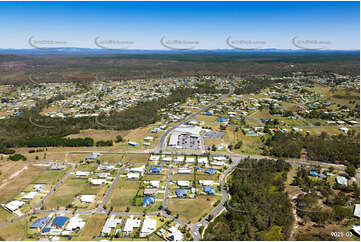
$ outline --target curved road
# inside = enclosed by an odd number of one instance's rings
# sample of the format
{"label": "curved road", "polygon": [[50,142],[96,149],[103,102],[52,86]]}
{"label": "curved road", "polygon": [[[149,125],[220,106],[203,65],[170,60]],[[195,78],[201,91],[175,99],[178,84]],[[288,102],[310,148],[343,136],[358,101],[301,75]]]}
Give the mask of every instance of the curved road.
{"label": "curved road", "polygon": [[209,213],[199,222],[193,225],[191,229],[191,233],[195,241],[200,241],[201,239],[201,235],[199,229],[202,225],[203,226],[205,230],[210,221],[208,221],[208,217],[211,216],[213,218],[222,212],[229,197],[229,195],[227,191],[225,181],[228,174],[233,171],[234,168],[239,164],[240,160],[241,159],[234,161],[228,169],[221,175],[220,180],[220,184],[222,191],[222,199],[220,203]]}
{"label": "curved road", "polygon": [[155,152],[158,153],[162,150],[163,146],[164,143],[168,135],[175,129],[187,122],[191,120],[196,116],[203,112],[204,112],[211,107],[218,103],[225,98],[233,94],[234,88],[231,86],[230,85],[229,91],[230,92],[222,96],[218,99],[213,102],[200,110],[194,113],[187,118],[177,124],[166,131],[161,137],[156,148],[155,147]]}

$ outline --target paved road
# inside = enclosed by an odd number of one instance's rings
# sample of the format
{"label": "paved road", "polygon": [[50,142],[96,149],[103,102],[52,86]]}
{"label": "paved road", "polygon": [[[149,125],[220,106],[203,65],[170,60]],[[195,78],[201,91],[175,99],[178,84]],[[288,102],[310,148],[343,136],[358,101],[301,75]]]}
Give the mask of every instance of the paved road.
{"label": "paved road", "polygon": [[240,160],[241,159],[238,159],[233,161],[232,165],[223,173],[220,179],[220,184],[222,191],[222,199],[220,203],[206,216],[199,222],[193,225],[191,229],[191,233],[193,237],[194,240],[197,241],[201,240],[201,235],[199,229],[203,225],[205,230],[209,223],[208,218],[210,216],[214,217],[221,213],[221,212],[225,207],[225,205],[228,199],[229,195],[227,191],[225,181],[228,174],[233,171],[234,168],[239,164]]}
{"label": "paved road", "polygon": [[108,190],[101,203],[99,206],[101,208],[103,208],[110,196],[113,189],[115,185],[118,180],[122,170],[123,170],[125,166],[123,165],[124,166],[120,167],[111,185]]}
{"label": "paved road", "polygon": [[64,110],[67,104],[66,102],[61,108],[60,107],[59,113],[63,113]]}
{"label": "paved road", "polygon": [[185,123],[190,121],[196,116],[205,111],[219,102],[225,98],[229,96],[233,93],[234,89],[231,85],[229,93],[222,96],[218,99],[213,102],[200,110],[194,113],[187,118],[177,124],[169,129],[164,133],[162,135],[158,143],[156,149],[155,147],[155,152],[158,153],[162,150],[164,143],[165,142],[167,137],[172,131]]}
{"label": "paved road", "polygon": [[73,172],[75,168],[75,164],[73,163],[71,163],[72,168],[58,181],[54,187],[52,187],[48,194],[44,197],[43,197],[39,203],[34,206],[34,209],[40,209],[43,204],[48,197],[55,192],[55,191],[64,181],[70,174],[71,173]]}
{"label": "paved road", "polygon": [[[254,159],[270,159],[277,160],[275,159],[280,159],[282,158],[275,158],[266,156],[256,155],[245,155],[230,153],[216,153],[210,152],[206,153],[198,152],[162,152],[162,154],[175,155],[203,155],[208,154],[211,156],[228,156],[232,158],[239,158],[243,159],[248,157]],[[317,165],[323,168],[328,168],[332,166],[333,167],[337,170],[343,171],[345,168],[345,166],[341,164],[336,164],[318,161],[302,161],[294,159],[282,159],[284,160],[289,163],[293,165],[300,166],[313,166]],[[137,154],[144,153],[143,151],[141,152],[135,152],[137,151],[129,152],[108,152],[90,151],[86,151],[82,152],[80,151],[78,152],[69,152],[69,154],[85,154],[97,152],[103,154]],[[152,154],[156,152],[147,152],[148,154]]]}
{"label": "paved road", "polygon": [[164,212],[167,207],[169,188],[169,184],[171,179],[172,173],[172,167],[169,167],[167,181],[165,189],[164,198],[162,204],[163,209],[162,209]]}

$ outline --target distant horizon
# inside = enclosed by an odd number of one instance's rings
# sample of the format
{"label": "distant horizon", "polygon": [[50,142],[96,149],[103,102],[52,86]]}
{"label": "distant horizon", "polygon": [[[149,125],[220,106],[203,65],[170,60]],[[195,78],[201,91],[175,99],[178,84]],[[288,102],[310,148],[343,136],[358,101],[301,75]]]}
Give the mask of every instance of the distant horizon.
{"label": "distant horizon", "polygon": [[314,50],[321,49],[326,50],[360,50],[360,2],[130,2],[0,2],[0,20],[2,24],[0,31],[0,49],[12,49],[16,50],[54,47],[59,48],[115,49],[132,50],[148,50],[153,51],[168,50],[218,50],[235,49],[246,50],[264,49],[295,50],[299,49]]}
{"label": "distant horizon", "polygon": [[175,52],[179,52],[210,51],[214,51],[243,52],[241,51],[248,52],[254,52],[267,50],[294,51],[310,51],[308,52],[317,51],[321,52],[324,51],[360,51],[360,49],[314,49],[314,50],[291,48],[274,48],[252,49],[246,49],[242,50],[238,49],[228,49],[224,48],[224,49],[220,48],[216,49],[193,49],[183,50],[161,49],[116,49],[110,50],[97,48],[85,47],[61,47],[57,48],[40,49],[34,48],[0,48],[0,50],[19,50],[40,51],[38,52],[53,51],[71,49],[89,50],[109,52],[113,52],[140,51],[154,51]]}

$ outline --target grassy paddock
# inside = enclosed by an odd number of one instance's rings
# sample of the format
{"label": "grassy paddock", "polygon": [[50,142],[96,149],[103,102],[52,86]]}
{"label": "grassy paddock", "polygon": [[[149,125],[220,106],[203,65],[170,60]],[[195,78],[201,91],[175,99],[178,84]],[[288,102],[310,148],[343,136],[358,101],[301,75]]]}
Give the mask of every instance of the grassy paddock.
{"label": "grassy paddock", "polygon": [[130,207],[132,204],[133,199],[136,195],[140,185],[141,181],[127,181],[120,179],[116,184],[113,190],[110,198],[108,201],[107,205],[108,207],[112,206],[114,211],[125,211],[128,206]]}
{"label": "grassy paddock", "polygon": [[[215,196],[200,196],[195,199],[181,199],[175,198],[169,199],[168,209],[171,211],[173,216],[175,216],[178,212],[179,216],[179,220],[186,222],[191,221],[191,223],[196,223],[198,220],[203,215],[207,213],[213,208],[213,204],[217,201],[217,197]],[[211,201],[207,201],[207,197],[209,200]]]}
{"label": "grassy paddock", "polygon": [[80,233],[79,237],[75,237],[74,240],[81,241],[86,241],[94,239],[95,236],[99,235],[105,222],[107,216],[103,214],[95,214],[90,217],[86,225]]}

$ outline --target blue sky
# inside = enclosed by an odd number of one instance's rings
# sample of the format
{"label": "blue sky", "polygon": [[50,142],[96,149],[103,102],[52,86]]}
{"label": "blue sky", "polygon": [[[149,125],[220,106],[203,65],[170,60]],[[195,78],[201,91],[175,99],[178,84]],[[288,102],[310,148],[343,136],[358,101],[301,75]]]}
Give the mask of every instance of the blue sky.
{"label": "blue sky", "polygon": [[[225,40],[228,38],[239,46],[247,45],[244,41],[254,41],[259,43],[247,44],[263,48],[271,48],[296,49],[291,40],[296,37],[298,41],[319,41],[323,42],[314,44],[331,49],[359,49],[360,43],[360,7],[359,2],[161,2],[42,2],[0,2],[0,48],[32,48],[27,41],[33,35],[32,41],[41,40],[61,41],[63,47],[79,47],[98,48],[94,42],[95,38],[105,41],[103,45],[117,48],[126,46],[131,49],[167,49],[159,43],[162,38],[177,47],[188,46],[198,49],[230,49]],[[123,43],[111,44],[109,41],[128,41],[127,46]],[[189,42],[185,43],[174,43],[174,40]]]}

